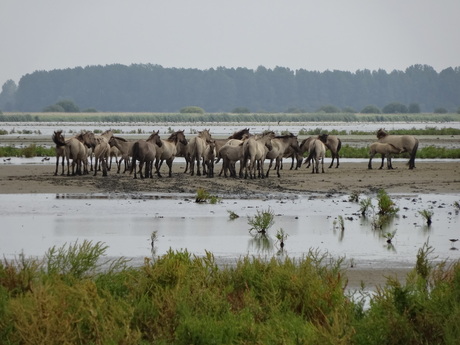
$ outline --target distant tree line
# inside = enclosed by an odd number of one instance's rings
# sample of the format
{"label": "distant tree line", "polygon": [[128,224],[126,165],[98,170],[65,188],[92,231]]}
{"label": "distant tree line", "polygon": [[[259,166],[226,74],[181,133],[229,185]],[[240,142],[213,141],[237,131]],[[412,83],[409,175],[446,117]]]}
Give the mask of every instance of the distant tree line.
{"label": "distant tree line", "polygon": [[89,112],[99,111],[110,112],[177,112],[193,106],[209,112],[286,112],[293,113],[316,112],[408,113],[427,112],[457,112],[460,105],[460,67],[445,69],[438,73],[432,67],[425,65],[414,65],[403,71],[395,70],[389,73],[384,70],[359,70],[354,73],[336,70],[320,72],[301,69],[297,70],[281,67],[270,69],[261,66],[256,69],[219,67],[205,70],[177,68],[165,68],[159,65],[145,64],[122,65],[115,64],[104,66],[90,66],[48,71],[37,71],[22,77],[17,86],[11,79],[5,83],[0,94],[0,109],[4,111],[38,112],[43,111],[69,111],[68,107]]}

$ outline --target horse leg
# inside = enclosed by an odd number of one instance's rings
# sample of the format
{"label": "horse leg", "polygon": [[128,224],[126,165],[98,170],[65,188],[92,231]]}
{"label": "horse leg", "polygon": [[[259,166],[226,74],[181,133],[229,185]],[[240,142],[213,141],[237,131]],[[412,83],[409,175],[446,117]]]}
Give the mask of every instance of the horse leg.
{"label": "horse leg", "polygon": [[167,165],[169,169],[169,173],[168,176],[171,177],[172,177],[172,168],[173,160],[171,159],[169,160],[167,160]]}
{"label": "horse leg", "polygon": [[107,158],[103,158],[101,163],[102,169],[102,176],[107,176],[108,173],[107,160],[108,162]]}
{"label": "horse leg", "polygon": [[335,157],[334,153],[331,151],[331,154],[332,160],[329,167],[327,168],[331,168],[332,167],[334,163]]}
{"label": "horse leg", "polygon": [[[59,168],[59,156],[56,156],[56,167],[55,171],[54,176],[57,176]],[[62,159],[62,163],[64,163],[64,159]]]}
{"label": "horse leg", "polygon": [[[268,168],[267,167],[266,177],[269,177],[269,172],[272,166],[273,160],[274,159],[270,159],[270,162]],[[276,164],[275,167],[276,169]]]}
{"label": "horse leg", "polygon": [[157,176],[161,178],[162,176],[160,172],[160,168],[163,162],[163,160],[160,160],[158,157],[155,161],[155,167]]}
{"label": "horse leg", "polygon": [[375,153],[370,153],[370,156],[368,164],[368,169],[372,169],[372,160],[375,155]]}
{"label": "horse leg", "polygon": [[200,167],[201,163],[201,159],[199,155],[196,159],[197,172],[197,176],[201,176],[201,169]]}
{"label": "horse leg", "polygon": [[324,170],[324,157],[322,157],[321,160],[322,173],[326,172]]}
{"label": "horse leg", "polygon": [[[380,165],[379,170],[383,168],[384,164],[385,154],[382,153],[382,157],[381,166]],[[387,160],[388,162],[388,159]]]}
{"label": "horse leg", "polygon": [[282,160],[278,158],[277,158],[275,166],[275,168],[277,172],[277,176],[280,177],[280,173],[279,171],[282,167]]}

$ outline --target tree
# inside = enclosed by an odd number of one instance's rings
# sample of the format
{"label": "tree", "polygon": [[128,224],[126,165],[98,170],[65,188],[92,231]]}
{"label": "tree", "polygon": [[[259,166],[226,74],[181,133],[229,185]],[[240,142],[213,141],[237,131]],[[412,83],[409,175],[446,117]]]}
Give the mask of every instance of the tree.
{"label": "tree", "polygon": [[12,80],[7,80],[2,87],[2,91],[0,94],[0,108],[7,111],[12,110],[14,103],[15,98],[15,94],[17,90],[17,86],[15,82]]}
{"label": "tree", "polygon": [[437,114],[444,114],[448,113],[448,110],[446,108],[442,107],[438,107],[434,109],[434,113]]}
{"label": "tree", "polygon": [[180,109],[180,113],[188,113],[203,114],[205,113],[204,109],[200,108],[202,107],[194,106],[188,106]]}
{"label": "tree", "polygon": [[250,110],[248,108],[244,107],[237,107],[233,109],[232,112],[233,113],[241,114],[245,114],[250,113]]}
{"label": "tree", "polygon": [[65,110],[62,106],[55,104],[46,107],[42,109],[42,112],[65,112]]}
{"label": "tree", "polygon": [[420,113],[421,111],[420,107],[418,103],[411,103],[408,108],[408,112],[411,113]]}
{"label": "tree", "polygon": [[65,112],[71,112],[75,113],[76,112],[80,112],[79,108],[73,101],[69,100],[63,100],[58,102],[55,104],[63,108]]}
{"label": "tree", "polygon": [[326,106],[321,106],[317,111],[317,112],[332,113],[340,113],[340,109],[338,107],[331,105],[324,105]]}
{"label": "tree", "polygon": [[360,113],[367,114],[380,114],[381,112],[379,108],[374,105],[366,105],[360,112]]}
{"label": "tree", "polygon": [[393,102],[388,104],[382,108],[382,113],[386,114],[401,113],[406,113],[409,111],[408,110],[407,106],[401,103],[397,102]]}

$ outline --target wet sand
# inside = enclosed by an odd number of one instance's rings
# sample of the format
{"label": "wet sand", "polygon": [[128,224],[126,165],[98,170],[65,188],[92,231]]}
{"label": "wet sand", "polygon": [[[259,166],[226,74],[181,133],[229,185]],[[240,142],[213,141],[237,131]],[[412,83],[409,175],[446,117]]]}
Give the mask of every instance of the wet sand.
{"label": "wet sand", "polygon": [[[55,164],[28,164],[14,165],[5,163],[0,165],[0,204],[7,201],[7,194],[16,193],[84,193],[187,193],[196,194],[197,188],[203,188],[211,194],[221,197],[230,196],[237,198],[264,198],[275,197],[280,192],[294,195],[314,193],[337,194],[348,194],[352,192],[372,193],[382,188],[389,193],[436,194],[460,193],[460,162],[425,162],[418,160],[414,170],[408,170],[404,162],[394,162],[395,170],[367,170],[367,162],[354,163],[342,162],[339,168],[327,168],[324,174],[311,174],[310,169],[282,170],[280,178],[276,177],[276,172],[270,170],[270,177],[263,179],[239,179],[219,177],[210,178],[184,174],[185,164],[176,162],[173,167],[173,177],[134,180],[130,174],[118,174],[111,170],[108,177],[87,175],[81,176],[54,176]],[[360,287],[362,281],[369,287],[384,284],[388,276],[403,280],[411,267],[374,268],[357,265],[347,270],[348,287],[352,289]],[[161,172],[167,177],[166,166]],[[220,172],[220,165],[216,165],[216,173]],[[377,168],[380,163],[377,159],[374,164]]]}

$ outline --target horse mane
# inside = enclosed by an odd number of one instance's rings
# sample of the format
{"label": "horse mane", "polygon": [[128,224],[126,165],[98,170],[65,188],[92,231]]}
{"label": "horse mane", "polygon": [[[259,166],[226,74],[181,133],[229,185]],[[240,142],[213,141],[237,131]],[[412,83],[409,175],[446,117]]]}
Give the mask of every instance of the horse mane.
{"label": "horse mane", "polygon": [[288,134],[283,135],[275,136],[275,139],[286,139],[296,137],[293,133],[289,132]]}
{"label": "horse mane", "polygon": [[246,134],[249,135],[249,128],[245,128],[232,134],[232,135],[227,138],[230,139],[239,139],[241,140]]}
{"label": "horse mane", "polygon": [[125,138],[116,136],[111,137],[113,138],[124,142],[128,142],[127,141]]}

